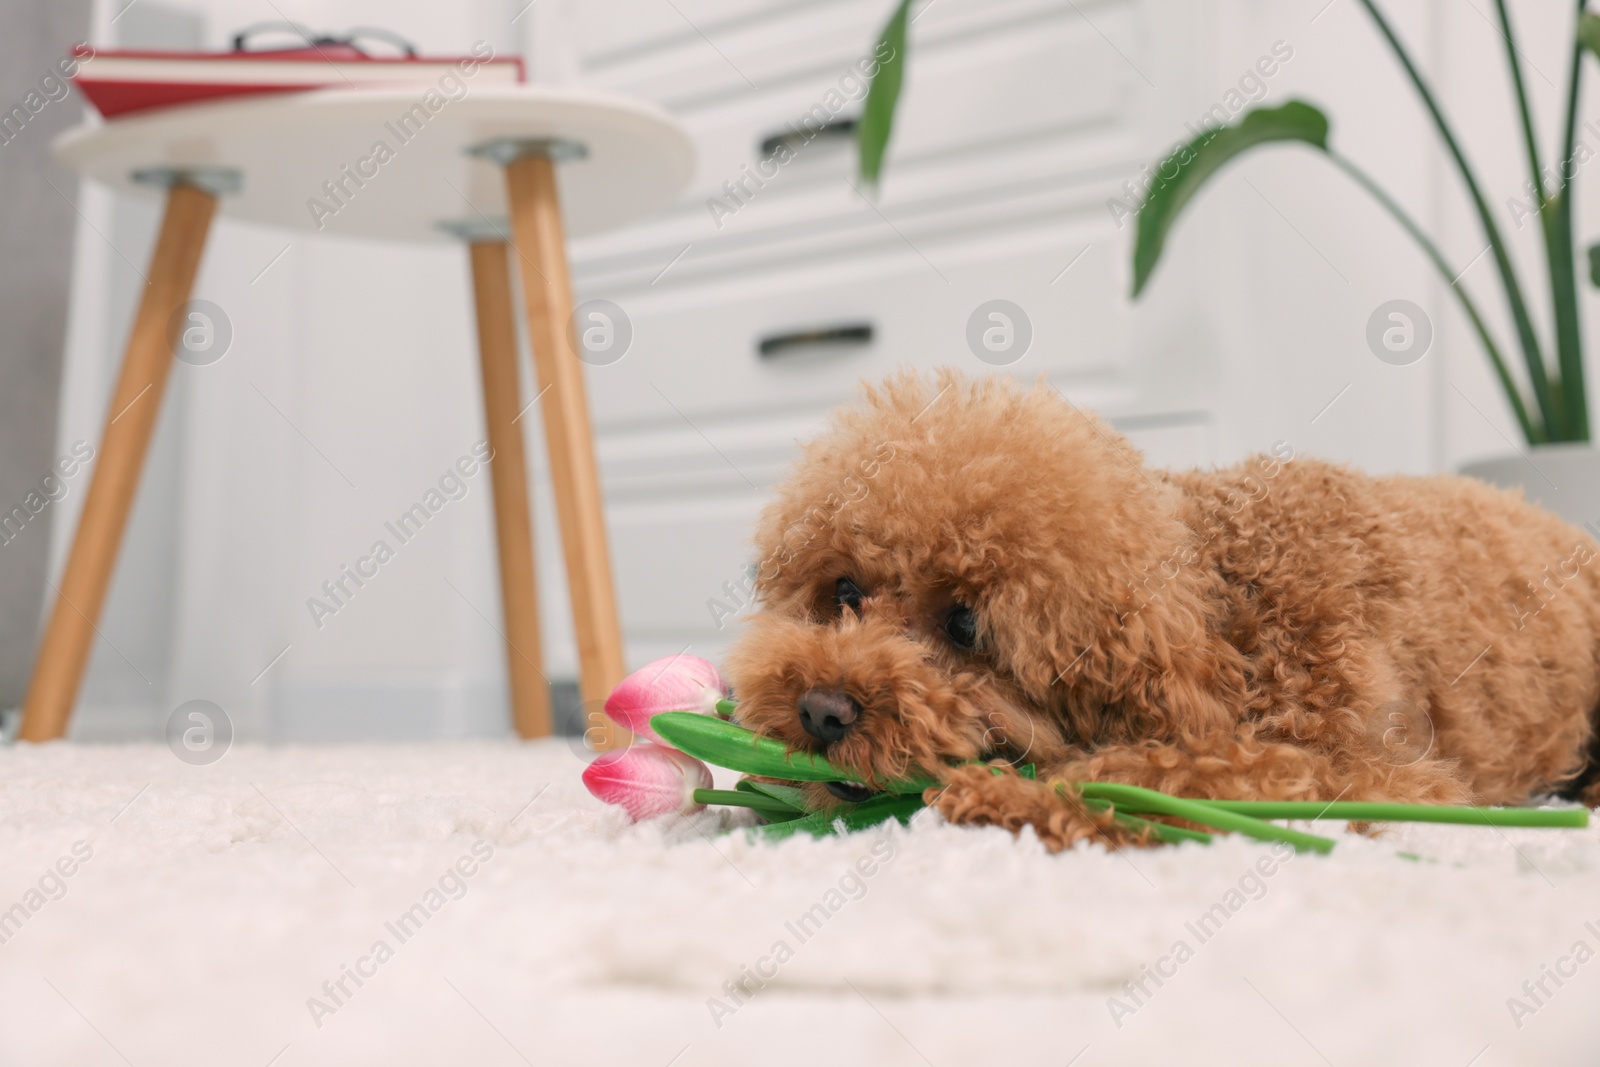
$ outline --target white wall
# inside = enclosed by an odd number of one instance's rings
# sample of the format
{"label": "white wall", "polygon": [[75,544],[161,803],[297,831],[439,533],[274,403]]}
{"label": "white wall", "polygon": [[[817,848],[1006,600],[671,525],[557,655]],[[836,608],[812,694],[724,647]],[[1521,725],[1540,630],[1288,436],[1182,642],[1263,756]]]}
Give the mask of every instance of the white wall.
{"label": "white wall", "polygon": [[[463,255],[264,230],[223,220],[212,238],[196,294],[225,307],[236,329],[233,351],[212,367],[178,367],[75,727],[81,737],[150,734],[182,700],[210,698],[232,714],[243,737],[477,734],[505,729],[497,600],[486,475],[319,630],[304,604],[483,434]],[[1287,439],[1299,450],[1382,471],[1433,472],[1506,447],[1517,435],[1478,349],[1446,290],[1402,233],[1363,193],[1308,149],[1276,149],[1228,169],[1189,211],[1145,300],[1125,304],[1131,230],[1111,227],[1096,193],[1028,233],[1001,228],[997,246],[970,260],[972,285],[985,284],[985,255],[1064,263],[1087,241],[1095,247],[1057,287],[1031,281],[1025,295],[1063,351],[1108,346],[1119,369],[1109,377],[1078,376],[1044,351],[1016,371],[1045,369],[1078,398],[1105,406],[1166,462],[1222,462]],[[775,317],[799,276],[724,271],[699,193],[650,224],[574,246],[581,295],[617,298],[645,325],[627,362],[591,372],[632,661],[677,650],[683,633],[713,654],[727,634],[706,631],[704,600],[743,566],[738,537],[764,489],[836,394],[799,376],[745,416],[698,400],[726,374],[710,371],[713,343]],[[1330,112],[1334,143],[1384,182],[1464,268],[1484,245],[1422,111],[1356,3],[1144,0],[1130,5],[1102,1],[1078,6],[1112,41],[1096,58],[1126,98],[1127,123],[1099,138],[1105,192],[1163,150],[1281,39],[1295,54],[1267,83],[1268,103],[1304,96]],[[654,85],[693,122],[713,120],[720,89],[691,101],[694,78],[729,79],[724,58],[662,0],[636,0],[627,19],[607,19],[596,0],[542,0],[518,16],[519,0],[450,4],[186,2],[215,46],[237,25],[286,15],[329,30],[362,23],[389,26],[435,52],[462,51],[478,39],[527,53],[537,78]],[[1453,4],[1387,5],[1442,94],[1535,292],[1544,278],[1532,225],[1515,231],[1503,206],[1525,181],[1497,36],[1483,18]],[[152,207],[84,191],[61,437],[95,441],[138,281],[155,221]],[[1396,296],[1422,304],[1437,326],[1433,352],[1408,368],[1381,364],[1363,340],[1368,314]],[[539,477],[535,502],[550,674],[571,677],[573,654],[548,496]],[[935,286],[895,296],[927,308],[927,333],[904,340],[925,361],[969,361],[956,331],[967,310]],[[1565,7],[1518,3],[1523,50],[1557,86],[1565,80]],[[740,39],[749,2],[734,10],[683,8],[741,61],[783,66],[786,42]],[[585,50],[588,34],[667,34],[659,70]],[[1509,347],[1503,307],[1486,258],[1464,277]],[[782,9],[871,28],[884,12],[822,2]],[[946,93],[917,73],[917,34],[936,34],[943,11],[915,31],[906,111]],[[1528,71],[1548,157],[1560,93]],[[706,242],[658,286],[649,279],[683,242]],[[859,365],[875,369],[913,353],[889,338]],[[105,0],[96,40],[115,41],[120,0]],[[1580,175],[1579,220],[1592,203],[1599,164]],[[710,316],[722,303],[750,309],[748,328]],[[742,486],[700,433],[725,450],[757,487]],[[686,408],[695,427],[655,401],[651,383]],[[532,412],[524,421],[536,470],[543,437]],[[57,561],[80,493],[57,516]],[[900,195],[892,161],[883,209],[893,215]],[[832,274],[840,289],[877,299],[848,273]]]}

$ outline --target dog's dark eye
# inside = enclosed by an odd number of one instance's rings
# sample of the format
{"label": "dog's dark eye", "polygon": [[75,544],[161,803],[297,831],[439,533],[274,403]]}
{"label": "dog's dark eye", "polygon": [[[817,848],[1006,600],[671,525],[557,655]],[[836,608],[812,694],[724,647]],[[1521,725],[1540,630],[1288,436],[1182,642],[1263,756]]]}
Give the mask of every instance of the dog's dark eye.
{"label": "dog's dark eye", "polygon": [[847,608],[859,615],[864,592],[849,578],[839,578],[836,583],[835,592],[836,603],[842,611]]}
{"label": "dog's dark eye", "polygon": [[977,625],[976,619],[971,609],[958,605],[952,610],[945,623],[945,631],[953,643],[964,649],[971,649],[975,645]]}

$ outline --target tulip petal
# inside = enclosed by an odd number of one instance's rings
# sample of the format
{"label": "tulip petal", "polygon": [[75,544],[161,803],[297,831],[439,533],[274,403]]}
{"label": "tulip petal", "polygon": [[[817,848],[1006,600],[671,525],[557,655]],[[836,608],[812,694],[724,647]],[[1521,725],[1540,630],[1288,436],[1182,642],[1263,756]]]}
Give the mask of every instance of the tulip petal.
{"label": "tulip petal", "polygon": [[713,785],[711,771],[703,762],[674,749],[642,741],[627,748],[603,753],[585,769],[582,778],[590,793],[604,802],[623,807],[634,821],[675,813],[688,814],[704,807],[693,800],[694,789],[709,789]]}
{"label": "tulip petal", "polygon": [[629,675],[613,690],[605,705],[605,712],[613,720],[639,736],[664,744],[650,726],[650,717],[662,712],[679,711],[717,715],[717,701],[727,698],[731,691],[714,665],[701,657],[679,655],[652,662]]}

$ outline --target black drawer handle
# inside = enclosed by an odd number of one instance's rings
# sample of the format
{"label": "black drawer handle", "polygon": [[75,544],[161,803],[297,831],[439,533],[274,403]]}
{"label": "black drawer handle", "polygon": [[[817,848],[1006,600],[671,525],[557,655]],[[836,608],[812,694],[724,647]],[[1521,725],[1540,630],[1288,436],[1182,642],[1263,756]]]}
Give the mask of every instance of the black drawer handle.
{"label": "black drawer handle", "polygon": [[807,144],[818,138],[837,139],[853,136],[858,120],[854,117],[840,117],[813,127],[803,125],[772,134],[762,140],[760,147],[760,159],[772,158],[782,148],[787,147],[791,153],[796,153]]}
{"label": "black drawer handle", "polygon": [[874,326],[870,323],[851,323],[813,329],[795,331],[764,337],[758,344],[759,355],[763,358],[774,358],[796,348],[823,346],[857,347],[871,344],[874,338]]}

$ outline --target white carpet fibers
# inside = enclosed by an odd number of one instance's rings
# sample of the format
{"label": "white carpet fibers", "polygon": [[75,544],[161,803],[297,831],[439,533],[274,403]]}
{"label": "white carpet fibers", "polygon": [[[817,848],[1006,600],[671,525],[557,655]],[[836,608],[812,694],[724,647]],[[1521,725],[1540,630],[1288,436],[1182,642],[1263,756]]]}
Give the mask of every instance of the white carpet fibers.
{"label": "white carpet fibers", "polygon": [[[271,749],[240,746],[212,767],[187,767],[163,748],[42,746],[0,749],[0,1025],[0,1065],[599,1064],[1056,1064],[1155,1063],[1405,1065],[1595,1064],[1600,1045],[1600,832],[1405,828],[1378,842],[1345,836],[1333,857],[1273,862],[1270,850],[1237,842],[1118,855],[1094,847],[1051,858],[1031,840],[944,826],[926,815],[909,830],[772,846],[720,835],[718,814],[634,827],[582,791],[579,759],[563,741]],[[740,1004],[723,984],[759,970],[774,977]],[[1148,966],[1166,975],[1135,996],[1122,989]],[[1396,857],[1405,848],[1432,858],[1420,864]]]}

